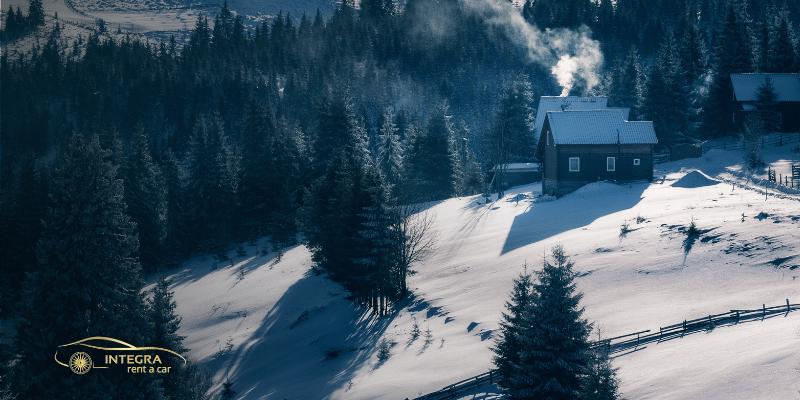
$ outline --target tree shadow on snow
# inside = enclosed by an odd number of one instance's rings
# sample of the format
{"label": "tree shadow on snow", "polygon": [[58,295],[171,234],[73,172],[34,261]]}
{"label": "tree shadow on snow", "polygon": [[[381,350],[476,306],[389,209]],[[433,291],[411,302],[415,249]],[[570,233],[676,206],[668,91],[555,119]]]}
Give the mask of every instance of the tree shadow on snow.
{"label": "tree shadow on snow", "polygon": [[339,389],[349,389],[356,372],[369,363],[378,346],[378,341],[395,316],[377,317],[365,310],[357,308],[347,299],[345,289],[323,276],[308,274],[291,286],[266,314],[253,332],[245,332],[246,338],[228,352],[206,360],[205,365],[210,371],[217,371],[214,381],[218,385],[228,379],[233,382],[237,391],[249,398],[326,398]]}
{"label": "tree shadow on snow", "polygon": [[642,194],[650,184],[646,182],[639,182],[631,184],[617,185],[605,183],[595,184],[591,187],[586,187],[554,201],[540,202],[533,202],[525,212],[515,217],[505,242],[501,251],[501,255],[567,231],[588,225],[600,217],[633,207],[641,200]]}

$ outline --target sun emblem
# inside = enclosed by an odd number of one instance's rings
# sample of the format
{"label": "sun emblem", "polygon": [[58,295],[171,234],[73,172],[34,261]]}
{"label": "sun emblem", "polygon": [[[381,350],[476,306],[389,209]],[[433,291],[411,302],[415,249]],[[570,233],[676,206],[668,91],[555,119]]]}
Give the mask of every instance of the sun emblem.
{"label": "sun emblem", "polygon": [[77,374],[85,374],[91,370],[93,363],[91,357],[87,353],[83,352],[76,352],[70,356],[69,361],[69,367],[71,371]]}

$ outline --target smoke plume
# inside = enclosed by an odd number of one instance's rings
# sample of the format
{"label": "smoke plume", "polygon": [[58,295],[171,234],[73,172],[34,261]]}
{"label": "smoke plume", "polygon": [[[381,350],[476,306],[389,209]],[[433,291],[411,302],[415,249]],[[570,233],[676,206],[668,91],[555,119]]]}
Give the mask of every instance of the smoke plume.
{"label": "smoke plume", "polygon": [[511,40],[526,50],[528,58],[532,62],[548,67],[562,89],[561,96],[566,96],[572,89],[578,79],[584,81],[587,91],[595,87],[599,82],[598,71],[604,61],[599,43],[591,38],[588,29],[584,28],[579,30],[557,29],[541,30],[525,21],[518,9],[507,0],[462,0],[468,9],[481,15],[488,23],[497,27]]}

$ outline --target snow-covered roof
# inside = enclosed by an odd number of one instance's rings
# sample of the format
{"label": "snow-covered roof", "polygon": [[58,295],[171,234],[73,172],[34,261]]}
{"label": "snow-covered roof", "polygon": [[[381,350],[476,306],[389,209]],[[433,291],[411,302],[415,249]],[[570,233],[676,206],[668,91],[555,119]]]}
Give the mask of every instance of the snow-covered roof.
{"label": "snow-covered roof", "polygon": [[539,163],[510,163],[505,165],[505,170],[508,172],[534,172],[539,171]]}
{"label": "snow-covered roof", "polygon": [[559,96],[541,96],[535,121],[534,130],[536,141],[540,137],[541,131],[543,127],[546,114],[551,111],[580,110],[584,110],[607,109],[608,97],[590,97],[568,96],[561,97]]}
{"label": "snow-covered roof", "polygon": [[759,87],[765,83],[768,78],[772,80],[772,84],[775,90],[777,97],[777,101],[788,102],[800,102],[800,74],[794,73],[742,73],[740,74],[731,74],[731,80],[735,97],[737,101],[744,102],[752,102],[757,101],[757,95]]}
{"label": "snow-covered roof", "polygon": [[652,121],[626,121],[624,109],[607,109],[605,110],[563,111],[548,112],[547,117],[555,144],[656,144],[657,140]]}

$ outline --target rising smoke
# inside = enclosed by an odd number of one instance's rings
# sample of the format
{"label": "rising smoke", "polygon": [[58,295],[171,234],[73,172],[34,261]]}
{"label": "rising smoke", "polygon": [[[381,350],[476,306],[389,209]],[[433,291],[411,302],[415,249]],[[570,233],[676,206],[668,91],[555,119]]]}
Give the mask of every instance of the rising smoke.
{"label": "rising smoke", "polygon": [[557,29],[541,30],[525,21],[518,9],[506,0],[463,0],[467,8],[480,15],[489,23],[497,27],[510,39],[525,49],[530,61],[548,67],[562,88],[562,96],[569,94],[578,79],[584,81],[587,91],[595,87],[600,82],[598,72],[603,62],[603,56],[598,42],[592,39],[587,27],[579,30]]}

